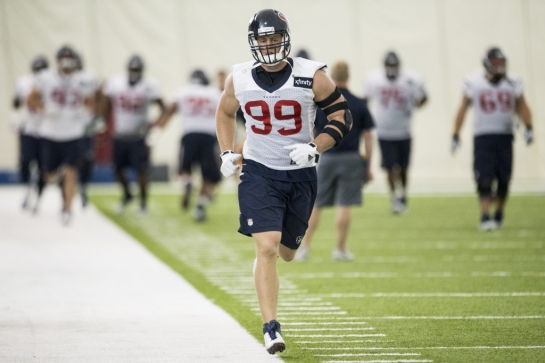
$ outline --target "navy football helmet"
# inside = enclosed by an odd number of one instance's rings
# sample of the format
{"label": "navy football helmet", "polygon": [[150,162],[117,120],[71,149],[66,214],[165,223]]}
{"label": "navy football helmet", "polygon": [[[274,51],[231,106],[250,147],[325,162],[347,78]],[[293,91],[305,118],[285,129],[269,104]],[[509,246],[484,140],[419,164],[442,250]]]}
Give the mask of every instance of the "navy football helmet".
{"label": "navy football helmet", "polygon": [[143,73],[144,69],[144,65],[143,61],[140,56],[135,55],[130,58],[130,59],[128,63],[129,83],[131,85],[133,85],[139,82],[142,78]]}
{"label": "navy football helmet", "polygon": [[35,57],[32,62],[31,67],[33,73],[37,73],[44,69],[46,69],[49,67],[49,63],[45,57],[40,55]]}
{"label": "navy football helmet", "polygon": [[507,61],[505,56],[503,52],[497,47],[493,47],[488,49],[485,54],[483,58],[483,64],[488,73],[494,77],[501,77],[505,76],[506,72],[506,65]]}
{"label": "navy football helmet", "polygon": [[309,54],[307,50],[303,49],[300,49],[295,55],[295,57],[298,57],[306,59],[311,59]]}
{"label": "navy football helmet", "polygon": [[205,72],[199,69],[195,69],[191,74],[190,79],[191,83],[196,84],[205,85],[209,85],[209,80]]}
{"label": "navy football helmet", "polygon": [[57,52],[56,56],[57,62],[61,72],[65,73],[69,73],[75,70],[77,66],[77,56],[75,51],[69,46],[64,45]]}
{"label": "navy football helmet", "polygon": [[400,60],[397,54],[393,51],[389,51],[386,55],[384,59],[384,64],[386,71],[387,78],[392,80],[397,78],[399,74],[400,68]]}
{"label": "navy football helmet", "polygon": [[[273,9],[265,9],[254,14],[249,23],[248,30],[248,40],[252,54],[255,60],[262,64],[272,66],[287,58],[291,50],[290,37],[290,29],[288,19],[280,12]],[[260,46],[258,42],[258,38],[263,36],[279,34],[283,37],[279,44],[262,45]]]}

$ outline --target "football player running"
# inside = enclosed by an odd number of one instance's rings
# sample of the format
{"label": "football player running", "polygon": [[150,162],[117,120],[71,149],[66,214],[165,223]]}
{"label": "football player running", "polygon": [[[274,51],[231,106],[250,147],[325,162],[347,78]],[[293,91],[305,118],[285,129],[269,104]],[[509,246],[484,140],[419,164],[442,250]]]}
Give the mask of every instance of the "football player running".
{"label": "football player running", "polygon": [[[463,98],[456,115],[452,140],[452,152],[456,151],[460,144],[459,133],[464,122],[464,118],[467,110],[470,106],[474,106],[474,159],[473,166],[479,201],[481,216],[479,228],[485,231],[497,229],[502,226],[512,171],[513,155],[513,115],[517,114],[526,127],[525,138],[528,145],[533,142],[532,116],[523,94],[522,81],[515,77],[507,75],[507,61],[503,52],[498,47],[491,47],[485,54],[483,58],[484,72],[479,70],[467,76],[463,84]],[[491,205],[495,201],[496,207],[494,215],[492,219],[490,213]]]}
{"label": "football player running", "polygon": [[[91,178],[94,164],[94,151],[93,138],[95,134],[103,131],[105,126],[103,118],[97,116],[99,112],[98,107],[98,102],[96,102],[95,110],[89,112],[86,123],[86,127],[84,137],[82,138],[81,145],[82,150],[81,155],[82,159],[79,168],[79,188],[82,205],[85,209],[88,201],[87,186]],[[97,101],[101,99],[100,83],[99,78],[92,73],[85,71],[83,65],[83,61],[80,54],[76,53],[76,71],[79,72],[81,77],[96,90],[95,97]]]}
{"label": "football player running", "polygon": [[[279,281],[276,263],[279,256],[286,261],[292,261],[307,228],[316,195],[317,185],[316,162],[320,153],[338,144],[351,128],[352,117],[344,97],[325,73],[326,64],[299,58],[290,58],[290,27],[285,15],[274,9],[264,9],[253,15],[248,26],[248,39],[251,52],[255,60],[233,66],[232,73],[228,76],[216,115],[216,126],[222,161],[221,171],[225,177],[233,176],[239,167],[234,162],[244,157],[238,193],[240,213],[240,233],[254,238],[256,249],[256,259],[254,265],[254,279],[261,313],[264,324],[263,329],[266,350],[271,354],[284,351],[285,346],[277,316]],[[240,106],[245,114],[247,138],[241,155],[234,152],[236,124],[236,112]],[[322,108],[330,122],[317,137],[313,139],[313,126],[317,108]]]}
{"label": "football player running", "polygon": [[[27,75],[21,76],[16,83],[16,89],[13,104],[14,110],[22,109],[22,113],[18,119],[17,130],[18,128],[20,139],[20,177],[22,182],[28,185],[27,193],[22,205],[23,209],[32,209],[33,214],[38,211],[38,202],[45,185],[40,149],[41,142],[40,129],[42,113],[31,110],[28,106],[27,99],[35,85],[37,75],[42,71],[48,69],[48,62],[46,58],[42,56],[37,56],[32,62],[31,67],[32,73]],[[34,206],[31,206],[31,200],[35,196]]]}
{"label": "football player running", "polygon": [[48,183],[55,181],[57,169],[61,171],[60,177],[63,199],[63,205],[61,217],[64,225],[68,224],[72,218],[72,203],[77,187],[78,166],[81,160],[81,140],[84,134],[89,113],[94,112],[95,108],[96,85],[89,82],[77,71],[76,53],[71,47],[63,46],[57,53],[56,57],[58,66],[57,71],[49,70],[40,73],[36,81],[35,87],[28,98],[29,108],[44,113],[40,131],[42,138],[42,151],[43,165]]}
{"label": "football player running", "polygon": [[422,80],[414,73],[401,70],[400,60],[397,54],[391,51],[384,58],[384,71],[378,71],[370,75],[366,81],[365,90],[365,97],[372,102],[372,111],[376,124],[377,135],[382,156],[382,168],[386,170],[392,198],[392,212],[397,214],[405,211],[407,207],[407,192],[408,172],[411,150],[411,118],[413,110],[423,106],[427,101],[427,94]]}
{"label": "football player running", "polygon": [[127,167],[136,170],[140,194],[140,200],[139,213],[145,214],[147,210],[147,196],[149,161],[149,148],[152,142],[146,142],[146,138],[155,123],[148,122],[148,110],[150,104],[157,104],[162,114],[165,109],[158,84],[154,81],[144,78],[144,61],[138,56],[132,56],[127,64],[128,73],[115,76],[109,79],[104,86],[102,92],[102,115],[106,119],[111,109],[113,114],[114,132],[113,160],[116,178],[123,188],[123,196],[117,212],[121,214],[133,198],[126,173]]}
{"label": "football player running", "polygon": [[179,171],[182,181],[184,190],[181,205],[184,210],[189,209],[192,186],[192,168],[194,164],[200,165],[202,177],[202,183],[194,216],[197,221],[204,221],[206,217],[205,208],[213,196],[216,184],[221,180],[221,176],[217,159],[217,142],[215,124],[215,113],[222,93],[218,88],[209,84],[209,79],[202,70],[194,70],[190,77],[191,85],[182,88],[177,91],[171,103],[157,122],[162,128],[175,112],[180,112],[182,119],[182,137],[180,143],[180,158]]}

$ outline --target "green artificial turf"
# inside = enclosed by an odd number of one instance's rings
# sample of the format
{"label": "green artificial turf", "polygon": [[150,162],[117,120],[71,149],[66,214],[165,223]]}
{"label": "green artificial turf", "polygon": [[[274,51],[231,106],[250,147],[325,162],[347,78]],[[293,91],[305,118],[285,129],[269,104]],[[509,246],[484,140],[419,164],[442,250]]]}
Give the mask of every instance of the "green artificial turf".
{"label": "green artificial turf", "polygon": [[[365,196],[365,207],[354,209],[348,247],[357,256],[354,262],[333,262],[330,257],[335,244],[334,209],[325,209],[314,239],[309,260],[305,262],[278,262],[281,282],[279,317],[288,349],[280,356],[287,362],[365,362],[545,362],[545,198],[539,195],[513,196],[509,201],[501,231],[483,232],[477,230],[479,215],[475,196],[432,197],[416,196],[411,198],[408,212],[400,216],[390,214],[388,197],[375,195]],[[238,234],[238,207],[236,195],[222,193],[208,209],[208,220],[203,223],[194,222],[191,212],[180,211],[178,194],[151,195],[148,215],[140,217],[130,208],[120,215],[113,214],[113,206],[119,197],[95,192],[91,200],[104,214],[133,236],[155,255],[180,274],[205,295],[230,314],[258,340],[262,340],[262,326],[254,291],[252,273],[254,254],[253,240]]]}

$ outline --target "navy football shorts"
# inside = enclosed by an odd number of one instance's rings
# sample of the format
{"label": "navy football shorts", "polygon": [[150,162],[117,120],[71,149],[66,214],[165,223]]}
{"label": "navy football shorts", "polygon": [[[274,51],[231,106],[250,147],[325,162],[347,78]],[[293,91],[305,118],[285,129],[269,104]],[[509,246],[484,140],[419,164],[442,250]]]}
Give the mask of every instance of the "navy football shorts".
{"label": "navy football shorts", "polygon": [[241,176],[241,182],[238,188],[240,215],[240,227],[238,231],[245,235],[250,236],[254,233],[273,231],[278,231],[282,232],[281,243],[288,248],[297,249],[307,229],[309,220],[316,197],[317,187],[317,181],[287,182],[270,179],[262,176],[244,172]]}
{"label": "navy football shorts", "polygon": [[42,168],[41,147],[41,139],[33,136],[28,135],[20,134],[20,166],[21,178],[24,183],[29,182],[30,178],[30,169],[29,169],[31,161],[36,161],[38,165],[40,172]]}
{"label": "navy football shorts", "polygon": [[218,157],[219,153],[217,146],[217,141],[216,137],[209,134],[199,133],[190,133],[183,136],[181,140],[179,172],[191,173],[192,166],[195,164],[199,164],[201,169],[203,180],[213,183],[218,183],[221,179]]}
{"label": "navy football shorts", "polygon": [[500,182],[507,183],[511,180],[513,158],[513,135],[509,134],[505,135],[482,135],[474,137],[474,173],[476,181],[485,180],[491,181],[496,179]]}
{"label": "navy football shorts", "polygon": [[132,140],[118,139],[114,139],[113,152],[113,161],[116,169],[133,168],[139,173],[144,173],[148,171],[149,165],[149,148],[145,145],[145,141],[142,137],[141,139]]}
{"label": "navy football shorts", "polygon": [[410,157],[411,151],[411,139],[399,140],[385,140],[379,139],[379,143],[381,151],[382,157],[382,161],[381,165],[383,169],[390,170],[394,168],[394,166],[398,166],[402,169],[407,169],[409,164]]}
{"label": "navy football shorts", "polygon": [[47,139],[42,139],[41,143],[42,163],[45,172],[50,173],[55,171],[62,165],[67,165],[78,169],[81,162],[81,139],[66,141],[55,141]]}

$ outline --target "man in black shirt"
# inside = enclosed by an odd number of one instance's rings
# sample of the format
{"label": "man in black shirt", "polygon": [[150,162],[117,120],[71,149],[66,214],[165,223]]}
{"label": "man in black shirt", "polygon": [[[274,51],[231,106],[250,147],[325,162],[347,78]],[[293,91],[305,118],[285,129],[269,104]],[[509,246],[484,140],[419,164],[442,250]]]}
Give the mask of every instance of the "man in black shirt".
{"label": "man in black shirt", "polygon": [[[299,261],[308,259],[311,240],[313,234],[318,225],[322,208],[337,205],[336,224],[338,234],[337,247],[333,252],[332,259],[339,261],[350,261],[355,257],[345,248],[351,220],[351,207],[362,205],[362,187],[365,182],[372,180],[370,165],[372,150],[372,131],[374,123],[364,100],[353,95],[347,88],[349,72],[347,62],[339,61],[332,68],[331,77],[347,101],[353,116],[353,127],[339,145],[323,153],[320,157],[320,162],[318,168],[318,193],[309,223],[309,226],[296,256]],[[327,118],[322,111],[318,109],[315,126],[318,132],[327,124]],[[364,158],[359,154],[360,138],[364,138],[365,148]]]}

